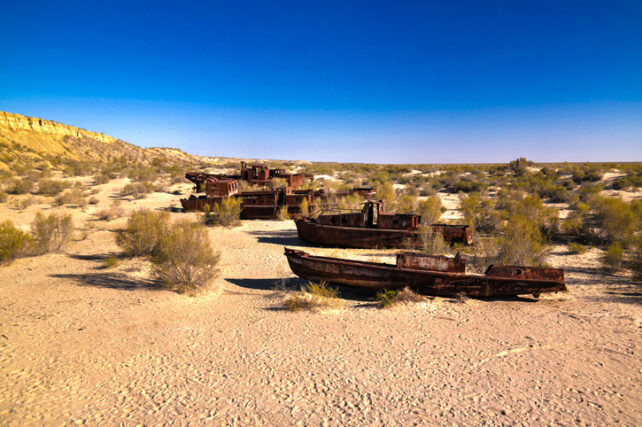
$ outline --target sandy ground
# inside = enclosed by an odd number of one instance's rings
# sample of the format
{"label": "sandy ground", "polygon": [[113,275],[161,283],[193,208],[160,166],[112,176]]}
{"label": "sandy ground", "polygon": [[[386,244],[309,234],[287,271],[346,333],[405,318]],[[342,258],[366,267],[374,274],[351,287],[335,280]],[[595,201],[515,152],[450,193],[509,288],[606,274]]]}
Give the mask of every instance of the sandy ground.
{"label": "sandy ground", "polygon": [[[0,425],[33,425],[70,423],[138,425],[172,424],[297,425],[525,424],[638,425],[642,424],[642,363],[640,359],[642,312],[640,286],[625,275],[607,276],[596,269],[598,249],[580,256],[567,254],[565,247],[555,247],[548,262],[565,268],[570,292],[539,299],[469,300],[432,299],[424,303],[383,310],[376,307],[370,295],[342,290],[345,308],[331,312],[289,312],[282,309],[283,295],[272,290],[279,278],[292,277],[283,254],[283,246],[302,247],[291,222],[247,221],[235,229],[210,229],[211,239],[223,254],[214,292],[194,299],[157,288],[148,279],[148,265],[142,259],[124,260],[114,269],[101,269],[103,258],[118,253],[113,231],[124,224],[124,218],[110,222],[96,221],[94,213],[108,205],[123,181],[100,186],[99,203],[83,212],[74,208],[77,223],[87,225],[86,239],[75,241],[64,253],[21,259],[0,269]],[[122,203],[126,210],[138,205],[159,209],[175,205],[181,196],[156,193],[144,200]],[[41,205],[18,211],[1,204],[0,215],[27,226]],[[311,252],[383,257],[390,252],[306,248]],[[176,211],[174,218],[190,216]],[[300,283],[291,278],[290,287]]]}

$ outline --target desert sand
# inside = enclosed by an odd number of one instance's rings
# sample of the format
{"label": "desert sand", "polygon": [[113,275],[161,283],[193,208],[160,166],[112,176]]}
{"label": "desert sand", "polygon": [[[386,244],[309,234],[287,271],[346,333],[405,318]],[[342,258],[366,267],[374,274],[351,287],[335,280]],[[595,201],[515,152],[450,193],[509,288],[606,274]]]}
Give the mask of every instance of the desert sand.
{"label": "desert sand", "polygon": [[[122,259],[116,268],[102,269],[104,257],[120,254],[113,233],[127,220],[97,221],[95,213],[107,206],[126,181],[118,180],[99,186],[98,205],[72,211],[77,225],[84,230],[65,252],[20,259],[0,269],[0,425],[35,425],[68,423],[142,425],[168,424],[295,425],[529,424],[634,425],[642,424],[642,364],[640,355],[642,308],[639,287],[626,275],[604,275],[599,269],[597,248],[583,255],[569,255],[563,245],[554,248],[547,262],[565,268],[569,292],[535,299],[465,300],[434,298],[422,303],[380,310],[370,295],[342,289],[345,307],[329,312],[290,312],[283,309],[284,293],[273,290],[285,277],[287,286],[295,289],[302,284],[292,274],[283,255],[283,246],[300,247],[317,254],[338,253],[336,249],[308,248],[299,241],[292,221],[245,221],[237,229],[210,228],[210,237],[222,255],[219,275],[210,294],[193,298],[157,288],[149,279],[149,265],[143,259]],[[143,200],[122,202],[125,212],[141,205],[159,210],[178,205],[179,195],[155,193]],[[47,201],[20,211],[1,203],[0,215],[26,228],[39,209],[51,209]],[[390,251],[340,250],[343,255],[385,257]],[[172,211],[173,219],[195,215]],[[188,193],[189,184],[171,187]],[[448,205],[453,218],[457,206]]]}

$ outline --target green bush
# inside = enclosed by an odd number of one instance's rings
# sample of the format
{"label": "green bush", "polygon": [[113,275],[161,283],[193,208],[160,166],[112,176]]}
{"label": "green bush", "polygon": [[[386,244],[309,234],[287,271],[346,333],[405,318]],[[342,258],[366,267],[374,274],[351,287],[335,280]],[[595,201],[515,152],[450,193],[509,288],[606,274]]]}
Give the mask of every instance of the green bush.
{"label": "green bush", "polygon": [[83,207],[87,205],[87,200],[85,197],[84,191],[79,187],[75,187],[65,191],[57,196],[54,200],[54,205],[58,206],[69,205],[80,207]]}
{"label": "green bush", "polygon": [[154,190],[154,185],[150,182],[142,182],[130,183],[126,185],[121,190],[120,195],[123,197],[131,195],[134,199],[142,199],[146,197],[146,195],[152,193]]}
{"label": "green bush", "polygon": [[376,298],[381,308],[387,308],[397,304],[404,304],[416,302],[425,302],[426,298],[422,295],[416,293],[408,287],[406,287],[401,290],[384,290],[377,293]]}
{"label": "green bush", "polygon": [[119,262],[118,258],[114,257],[108,257],[103,260],[103,266],[101,266],[105,269],[114,268],[118,266]]}
{"label": "green bush", "polygon": [[637,280],[642,281],[642,238],[638,238],[637,245],[637,249],[631,261],[631,268],[633,272],[634,279]]}
{"label": "green bush", "polygon": [[427,199],[418,203],[417,211],[420,216],[421,214],[421,223],[425,225],[429,225],[438,222],[442,214],[442,205],[441,200],[438,195],[434,195],[427,198]]}
{"label": "green bush", "polygon": [[156,212],[146,209],[142,209],[133,213],[129,219],[125,229],[118,232],[116,239],[117,244],[123,249],[128,256],[146,256],[156,254],[163,232],[168,228],[169,220],[169,214],[166,212]]}
{"label": "green bush", "polygon": [[397,295],[398,291],[396,290],[384,290],[377,292],[376,297],[378,303],[381,308],[386,308],[392,306]]}
{"label": "green bush", "polygon": [[231,197],[225,199],[211,207],[207,206],[202,215],[202,220],[205,225],[220,225],[228,227],[240,225],[241,202],[241,198],[235,198]]}
{"label": "green bush", "polygon": [[187,221],[182,221],[173,224],[162,233],[158,244],[154,252],[153,262],[156,276],[163,282],[164,286],[180,293],[194,295],[206,289],[211,282],[216,276],[217,272],[216,267],[220,259],[220,255],[213,252],[207,230],[200,224]]}
{"label": "green bush", "polygon": [[23,194],[30,193],[33,189],[33,184],[31,181],[24,179],[14,179],[11,184],[9,191],[9,193],[14,194]]}
{"label": "green bush", "polygon": [[449,253],[451,249],[448,243],[445,241],[442,233],[434,230],[431,226],[423,226],[418,230],[420,251],[426,254],[433,255],[444,255]]}
{"label": "green bush", "polygon": [[617,198],[595,197],[592,206],[600,231],[600,236],[606,243],[619,243],[625,246],[632,242],[632,239],[639,225],[639,220],[629,204]]}
{"label": "green bush", "polygon": [[316,283],[310,281],[307,286],[302,288],[300,292],[293,293],[286,298],[285,303],[288,310],[293,311],[297,311],[301,309],[312,310],[337,308],[341,307],[342,303],[338,296],[338,290],[327,286],[325,282]]}
{"label": "green bush", "polygon": [[461,209],[464,215],[465,220],[471,227],[474,231],[484,233],[494,233],[499,230],[502,221],[502,217],[500,213],[496,211],[493,201],[489,199],[482,199],[478,193],[472,193],[461,198]]}
{"label": "green bush", "polygon": [[546,248],[543,242],[542,234],[536,224],[525,216],[521,215],[516,215],[509,219],[504,229],[504,234],[500,240],[499,258],[501,263],[508,265],[535,266],[541,265],[546,254]]}
{"label": "green bush", "polygon": [[609,245],[602,257],[602,265],[607,271],[614,272],[621,270],[624,259],[624,252],[621,245],[617,243]]}
{"label": "green bush", "polygon": [[0,223],[0,264],[11,262],[14,259],[24,254],[30,246],[32,239],[30,235],[19,229],[9,220]]}
{"label": "green bush", "polygon": [[53,196],[57,195],[65,189],[69,187],[69,184],[63,181],[50,179],[46,179],[39,182],[38,189],[38,194]]}
{"label": "green bush", "polygon": [[588,248],[584,245],[579,243],[574,242],[570,242],[568,246],[569,246],[569,251],[574,254],[582,254],[586,253],[587,249]]}
{"label": "green bush", "polygon": [[48,215],[38,212],[31,226],[31,229],[34,241],[34,253],[41,254],[62,250],[72,239],[74,230],[72,218],[70,214],[55,212]]}

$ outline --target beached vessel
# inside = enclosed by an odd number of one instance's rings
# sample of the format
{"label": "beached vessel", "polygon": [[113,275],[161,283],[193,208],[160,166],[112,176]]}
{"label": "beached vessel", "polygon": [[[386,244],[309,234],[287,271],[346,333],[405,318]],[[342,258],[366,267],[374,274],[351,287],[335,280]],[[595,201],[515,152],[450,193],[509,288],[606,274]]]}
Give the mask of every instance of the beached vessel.
{"label": "beached vessel", "polygon": [[[420,227],[421,215],[397,214],[383,212],[383,203],[378,201],[367,201],[360,212],[342,212],[334,214],[320,215],[316,218],[308,217],[299,217],[295,218],[299,238],[305,242],[330,246],[352,248],[395,248],[412,247],[420,241],[424,232]],[[433,224],[429,226],[435,232],[441,233],[446,242],[453,243],[472,244],[472,234],[469,226],[462,225]]]}
{"label": "beached vessel", "polygon": [[566,291],[563,269],[518,266],[490,265],[484,274],[465,273],[466,261],[458,255],[454,258],[403,253],[398,254],[395,265],[337,258],[314,256],[302,251],[285,248],[285,255],[292,270],[296,275],[307,280],[328,282],[341,285],[361,287],[374,290],[410,288],[427,295],[442,296],[456,296],[462,294],[475,297],[517,296],[530,294],[537,298],[541,293]]}

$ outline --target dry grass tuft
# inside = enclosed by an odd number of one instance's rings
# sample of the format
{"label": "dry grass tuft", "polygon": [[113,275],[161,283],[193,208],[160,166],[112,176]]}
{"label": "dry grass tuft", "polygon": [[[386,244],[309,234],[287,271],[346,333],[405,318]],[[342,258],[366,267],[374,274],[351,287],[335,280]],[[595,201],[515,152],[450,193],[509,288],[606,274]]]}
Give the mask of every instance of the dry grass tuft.
{"label": "dry grass tuft", "polygon": [[377,293],[376,297],[381,308],[388,308],[400,304],[406,304],[422,302],[426,302],[428,298],[415,292],[409,288],[406,287],[399,291],[395,290],[384,290]]}
{"label": "dry grass tuft", "polygon": [[60,212],[54,212],[47,215],[39,211],[31,227],[34,243],[34,253],[41,254],[57,251],[61,251],[71,240],[73,236],[74,227],[71,215]]}
{"label": "dry grass tuft", "polygon": [[327,286],[325,282],[316,283],[311,282],[299,291],[288,296],[285,301],[286,308],[290,311],[308,310],[315,311],[338,309],[343,305],[342,301],[338,298],[338,290]]}

